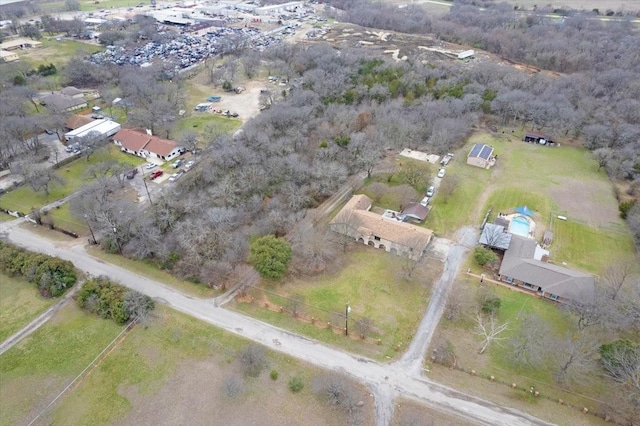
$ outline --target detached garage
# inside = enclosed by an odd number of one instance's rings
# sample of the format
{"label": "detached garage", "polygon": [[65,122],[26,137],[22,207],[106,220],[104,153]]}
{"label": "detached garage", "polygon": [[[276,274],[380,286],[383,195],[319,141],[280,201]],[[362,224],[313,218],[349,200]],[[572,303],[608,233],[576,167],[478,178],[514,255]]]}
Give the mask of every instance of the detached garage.
{"label": "detached garage", "polygon": [[470,151],[467,158],[467,164],[477,167],[484,168],[490,168],[495,162],[494,148],[490,146],[485,144],[475,144]]}

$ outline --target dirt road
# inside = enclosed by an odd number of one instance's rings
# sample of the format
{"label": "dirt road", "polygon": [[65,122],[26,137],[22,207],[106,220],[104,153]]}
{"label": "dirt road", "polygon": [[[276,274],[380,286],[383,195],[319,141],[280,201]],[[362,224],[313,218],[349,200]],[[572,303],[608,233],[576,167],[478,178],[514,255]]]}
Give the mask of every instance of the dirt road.
{"label": "dirt road", "polygon": [[[415,376],[420,376],[424,357],[434,333],[446,306],[448,295],[453,285],[453,281],[457,274],[464,255],[468,248],[474,246],[477,240],[476,232],[473,228],[465,227],[458,231],[456,236],[458,243],[450,244],[446,258],[443,273],[433,289],[429,306],[407,351],[394,365],[399,368],[409,372]],[[441,246],[446,244],[439,242]]]}
{"label": "dirt road", "polygon": [[397,365],[386,365],[325,346],[320,343],[237,313],[216,307],[213,300],[197,299],[183,294],[162,284],[92,257],[84,249],[82,245],[67,247],[45,240],[23,228],[3,224],[2,228],[11,242],[31,250],[57,256],[73,262],[77,268],[94,275],[106,275],[124,285],[147,295],[180,311],[218,327],[317,366],[345,374],[369,386],[377,399],[377,425],[391,425],[392,410],[385,408],[390,406],[389,400],[397,395],[407,396],[438,407],[438,409],[452,412],[474,423],[511,426],[526,425],[546,425],[547,423],[519,411],[501,407],[435,383],[416,375]]}

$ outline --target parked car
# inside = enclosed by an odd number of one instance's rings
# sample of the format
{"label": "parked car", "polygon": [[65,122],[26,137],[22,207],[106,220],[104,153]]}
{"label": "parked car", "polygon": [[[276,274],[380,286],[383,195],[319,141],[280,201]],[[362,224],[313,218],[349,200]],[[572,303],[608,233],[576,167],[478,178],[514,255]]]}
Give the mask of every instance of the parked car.
{"label": "parked car", "polygon": [[191,168],[195,165],[195,161],[191,160],[189,161],[185,164],[185,170],[189,170]]}
{"label": "parked car", "polygon": [[144,167],[149,170],[154,168],[158,166],[154,163],[150,162],[147,163],[146,163]]}
{"label": "parked car", "polygon": [[49,129],[45,129],[45,133],[48,135],[53,135],[54,133],[53,131]]}
{"label": "parked car", "polygon": [[153,180],[163,175],[165,173],[161,170],[156,170],[150,174],[150,179]]}
{"label": "parked car", "polygon": [[175,169],[180,167],[184,161],[183,159],[178,159],[172,164],[172,168],[174,168]]}
{"label": "parked car", "polygon": [[138,169],[137,168],[133,168],[126,173],[125,177],[128,179],[132,179],[137,175],[138,171]]}
{"label": "parked car", "polygon": [[421,200],[420,204],[425,207],[427,206],[430,200],[430,197],[426,196]]}
{"label": "parked car", "polygon": [[182,170],[170,176],[169,181],[170,182],[174,182],[178,180],[185,172]]}
{"label": "parked car", "polygon": [[445,176],[446,170],[447,169],[441,168],[438,172],[437,177],[439,178],[443,178]]}
{"label": "parked car", "polygon": [[435,192],[435,188],[434,186],[430,186],[426,192],[426,196],[429,197],[433,197],[433,196]]}
{"label": "parked car", "polygon": [[451,160],[454,156],[455,155],[451,153],[447,153],[442,159],[440,162],[440,163],[442,166],[446,166]]}

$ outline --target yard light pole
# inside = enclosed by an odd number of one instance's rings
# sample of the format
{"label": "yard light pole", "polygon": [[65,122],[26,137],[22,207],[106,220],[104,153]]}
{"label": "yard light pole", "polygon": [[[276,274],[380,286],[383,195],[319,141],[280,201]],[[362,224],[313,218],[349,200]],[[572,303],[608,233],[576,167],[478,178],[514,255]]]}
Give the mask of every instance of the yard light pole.
{"label": "yard light pole", "polygon": [[91,244],[92,243],[93,245],[97,244],[97,241],[94,234],[89,222],[88,217],[89,216],[85,214],[84,217],[89,230],[92,238]]}
{"label": "yard light pole", "polygon": [[151,206],[153,204],[150,193],[149,192],[145,176],[144,175],[144,168],[143,170],[141,166],[142,171],[142,175],[141,175],[146,192]]}
{"label": "yard light pole", "polygon": [[345,335],[348,336],[348,316],[351,311],[350,303],[349,302],[346,304],[345,313]]}

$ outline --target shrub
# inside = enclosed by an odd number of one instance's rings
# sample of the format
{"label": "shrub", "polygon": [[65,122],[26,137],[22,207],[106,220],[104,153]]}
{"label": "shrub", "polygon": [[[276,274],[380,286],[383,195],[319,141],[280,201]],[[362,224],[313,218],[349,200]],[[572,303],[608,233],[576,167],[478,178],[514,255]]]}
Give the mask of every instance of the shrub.
{"label": "shrub", "polygon": [[274,381],[277,380],[279,375],[277,371],[275,370],[271,370],[270,374],[270,378]]}
{"label": "shrub", "polygon": [[54,257],[38,253],[30,252],[7,243],[0,241],[0,270],[6,274],[12,276],[21,276],[31,283],[36,285],[40,293],[44,297],[57,297],[63,294],[66,290],[74,285],[77,280],[73,263]]}
{"label": "shrub", "polygon": [[258,377],[266,365],[266,357],[264,349],[260,346],[255,344],[249,344],[242,351],[239,358],[244,370],[245,374],[252,377]]}
{"label": "shrub", "polygon": [[302,390],[304,386],[304,383],[302,378],[298,376],[294,376],[289,380],[288,385],[289,389],[291,392],[296,393]]}
{"label": "shrub", "polygon": [[488,249],[481,247],[477,247],[474,252],[474,258],[476,262],[480,266],[495,264],[498,260],[497,255],[492,251]]}
{"label": "shrub", "polygon": [[106,319],[111,319],[115,321],[119,324],[123,324],[131,319],[142,318],[154,308],[154,303],[149,297],[112,282],[106,277],[101,276],[86,282],[84,284],[76,297],[78,305],[83,308]]}
{"label": "shrub", "polygon": [[628,201],[624,201],[619,204],[619,213],[621,218],[623,219],[627,219],[628,213],[634,206],[636,204],[636,200],[626,200]]}
{"label": "shrub", "polygon": [[233,375],[226,378],[224,385],[225,394],[229,397],[233,397],[237,396],[243,392],[244,388],[244,383],[242,377],[237,375]]}
{"label": "shrub", "polygon": [[291,245],[283,239],[278,238],[272,235],[267,235],[262,237],[254,239],[251,243],[249,261],[263,277],[271,279],[279,279],[283,277],[287,271],[288,265],[292,255]]}

